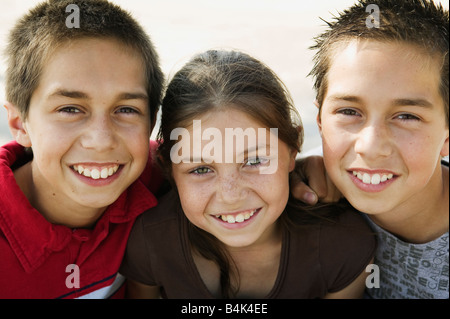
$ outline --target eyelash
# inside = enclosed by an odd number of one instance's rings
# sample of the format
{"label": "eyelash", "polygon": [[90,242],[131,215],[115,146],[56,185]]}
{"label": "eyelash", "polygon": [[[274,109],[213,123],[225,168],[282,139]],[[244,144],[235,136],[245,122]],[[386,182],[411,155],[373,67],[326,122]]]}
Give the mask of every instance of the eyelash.
{"label": "eyelash", "polygon": [[67,107],[63,107],[58,110],[58,112],[63,113],[65,113],[72,114],[78,113],[82,112],[76,107],[72,106],[65,106]]}
{"label": "eyelash", "polygon": [[[419,121],[420,119],[418,117],[411,114],[401,114],[395,117],[399,118],[400,119],[398,120],[405,121]],[[409,117],[407,118],[400,118],[401,117]]]}
{"label": "eyelash", "polygon": [[[195,169],[191,171],[190,170],[190,174],[196,175],[199,176],[204,175],[210,172],[212,170],[207,167],[199,167]],[[206,169],[209,171],[204,173],[199,173],[199,170],[203,170]]]}
{"label": "eyelash", "polygon": [[[267,163],[269,159],[265,159],[257,157],[256,158],[252,158],[247,160],[244,164],[245,166],[249,167],[256,168]],[[210,168],[204,166],[193,169],[188,173],[199,176],[208,174],[209,173],[212,171]],[[257,163],[251,164],[251,161],[257,161]],[[202,172],[198,172],[202,170],[206,170],[208,171],[201,173]]]}
{"label": "eyelash", "polygon": [[[258,167],[267,163],[269,160],[264,158],[256,157],[254,158],[248,159],[245,164],[250,164],[247,166],[254,167]],[[257,161],[257,163],[253,164],[249,163],[252,161]]]}
{"label": "eyelash", "polygon": [[345,116],[355,116],[359,114],[354,110],[352,109],[341,109],[336,112],[336,113],[341,114]]}
{"label": "eyelash", "polygon": [[[72,114],[81,113],[82,111],[78,108],[74,106],[66,106],[59,109],[58,112],[63,113]],[[115,112],[119,113],[130,114],[138,114],[141,113],[137,110],[131,107],[121,107]]]}
{"label": "eyelash", "polygon": [[[407,113],[403,113],[396,116],[395,117],[402,121],[418,121],[421,119],[420,118],[414,115]],[[338,110],[336,113],[346,116],[360,116],[358,112],[356,110],[350,109],[340,109],[342,110]],[[406,117],[407,118],[402,118],[402,117]]]}
{"label": "eyelash", "polygon": [[131,107],[122,107],[118,109],[118,112],[121,113],[131,114],[134,113],[141,113],[135,109]]}

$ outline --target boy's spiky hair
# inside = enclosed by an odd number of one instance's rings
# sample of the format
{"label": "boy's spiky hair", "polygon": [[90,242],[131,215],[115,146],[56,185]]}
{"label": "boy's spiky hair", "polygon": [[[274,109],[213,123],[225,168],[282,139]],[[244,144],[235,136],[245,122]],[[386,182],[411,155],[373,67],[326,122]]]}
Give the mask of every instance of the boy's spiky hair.
{"label": "boy's spiky hair", "polygon": [[[160,105],[164,77],[159,65],[159,58],[148,35],[130,14],[116,5],[104,0],[48,0],[39,4],[20,19],[10,33],[6,54],[8,65],[6,72],[6,99],[18,107],[23,117],[27,117],[31,95],[38,86],[43,67],[54,51],[69,41],[90,37],[115,39],[136,51],[142,57],[147,83],[147,89],[152,125],[154,125],[157,111]],[[79,7],[80,23],[79,28],[69,28],[66,24],[66,20],[70,13],[66,13],[66,7],[75,4]]]}
{"label": "boy's spiky hair", "polygon": [[[327,90],[327,74],[329,70],[332,57],[336,44],[355,39],[364,39],[380,41],[397,41],[412,44],[420,47],[433,56],[437,56],[442,59],[441,68],[441,74],[440,93],[444,101],[447,126],[449,122],[449,11],[429,0],[361,0],[335,17],[332,22],[327,22],[328,29],[315,38],[315,44],[311,48],[317,51],[314,57],[314,66],[309,75],[313,76],[317,101],[321,106]],[[370,5],[377,5],[379,9],[379,27],[368,27],[366,23],[370,13],[365,10]]]}

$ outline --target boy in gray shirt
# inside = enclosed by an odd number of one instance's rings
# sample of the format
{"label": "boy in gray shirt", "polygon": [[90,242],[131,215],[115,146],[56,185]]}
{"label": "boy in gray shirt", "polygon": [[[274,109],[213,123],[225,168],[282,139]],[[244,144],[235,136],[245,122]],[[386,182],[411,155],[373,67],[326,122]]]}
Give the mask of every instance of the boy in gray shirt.
{"label": "boy in gray shirt", "polygon": [[315,66],[310,74],[314,76],[317,93],[316,105],[319,109],[317,120],[322,137],[324,162],[328,176],[343,195],[355,208],[364,213],[378,235],[379,246],[367,288],[367,296],[374,298],[449,298],[448,232],[449,224],[449,166],[441,163],[441,158],[449,155],[449,93],[448,89],[449,15],[448,11],[430,1],[408,0],[361,0],[328,24],[329,29],[316,38]]}

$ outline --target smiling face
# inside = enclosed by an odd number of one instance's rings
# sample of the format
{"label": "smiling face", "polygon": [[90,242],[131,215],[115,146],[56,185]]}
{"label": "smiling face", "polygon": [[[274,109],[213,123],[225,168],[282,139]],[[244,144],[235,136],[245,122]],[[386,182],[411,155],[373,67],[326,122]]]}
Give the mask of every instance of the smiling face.
{"label": "smiling face", "polygon": [[31,167],[34,192],[39,201],[38,206],[49,212],[65,211],[72,212],[87,210],[95,215],[114,202],[127,187],[138,178],[145,167],[148,155],[150,130],[148,102],[146,90],[146,82],[141,59],[131,50],[114,40],[98,39],[82,39],[64,45],[55,52],[44,67],[39,84],[32,96],[28,116],[23,122],[23,136],[20,142],[25,146],[32,146],[34,156]]}
{"label": "smiling face", "polygon": [[[201,144],[202,154],[202,162],[196,163],[191,160],[186,163],[172,164],[172,172],[180,197],[183,210],[188,219],[196,226],[210,233],[230,247],[246,247],[269,238],[275,234],[275,222],[283,211],[286,205],[289,194],[289,172],[293,169],[295,161],[295,154],[284,143],[278,140],[276,150],[269,137],[269,130],[267,130],[266,139],[258,138],[242,145],[237,146],[230,150],[222,140],[214,139],[222,149],[223,157],[228,152],[232,152],[236,158],[242,153],[244,162],[213,161],[213,157],[207,158],[205,150],[212,141],[202,140]],[[230,107],[227,111],[213,111],[208,113],[200,118],[202,131],[214,129],[227,139],[227,129],[248,129],[256,132],[263,126],[246,114]],[[179,143],[186,143],[188,149],[196,142],[192,139],[196,136],[192,126],[187,128],[191,137],[190,141],[182,139]],[[275,163],[277,168],[272,174],[261,174],[264,170]]]}
{"label": "smiling face", "polygon": [[380,214],[400,211],[413,213],[433,204],[442,192],[442,179],[440,156],[448,156],[449,140],[449,131],[446,125],[443,101],[439,92],[440,71],[437,60],[423,54],[416,48],[407,44],[389,43],[382,43],[374,41],[353,42],[338,50],[332,61],[331,67],[327,75],[328,88],[321,109],[320,117],[318,121],[323,141],[323,153],[327,172],[337,187],[355,208],[369,214]]}

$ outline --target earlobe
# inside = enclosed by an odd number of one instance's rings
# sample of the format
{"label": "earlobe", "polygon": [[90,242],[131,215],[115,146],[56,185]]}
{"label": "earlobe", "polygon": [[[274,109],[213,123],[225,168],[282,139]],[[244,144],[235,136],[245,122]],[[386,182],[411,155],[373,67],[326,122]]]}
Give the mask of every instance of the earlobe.
{"label": "earlobe", "polygon": [[4,105],[7,111],[7,120],[10,131],[14,139],[20,144],[25,147],[31,147],[31,141],[28,134],[24,120],[23,121],[21,113],[16,106],[11,103],[6,101]]}
{"label": "earlobe", "polygon": [[320,135],[322,136],[321,118],[320,113],[321,109],[319,104],[317,100],[316,101],[315,99],[314,104],[318,109],[318,112],[316,120],[318,127]]}
{"label": "earlobe", "polygon": [[445,141],[441,150],[440,154],[442,157],[449,156],[449,137],[448,135]]}
{"label": "earlobe", "polygon": [[295,168],[297,152],[296,150],[292,149],[291,154],[291,156],[289,164],[289,172],[292,172]]}

